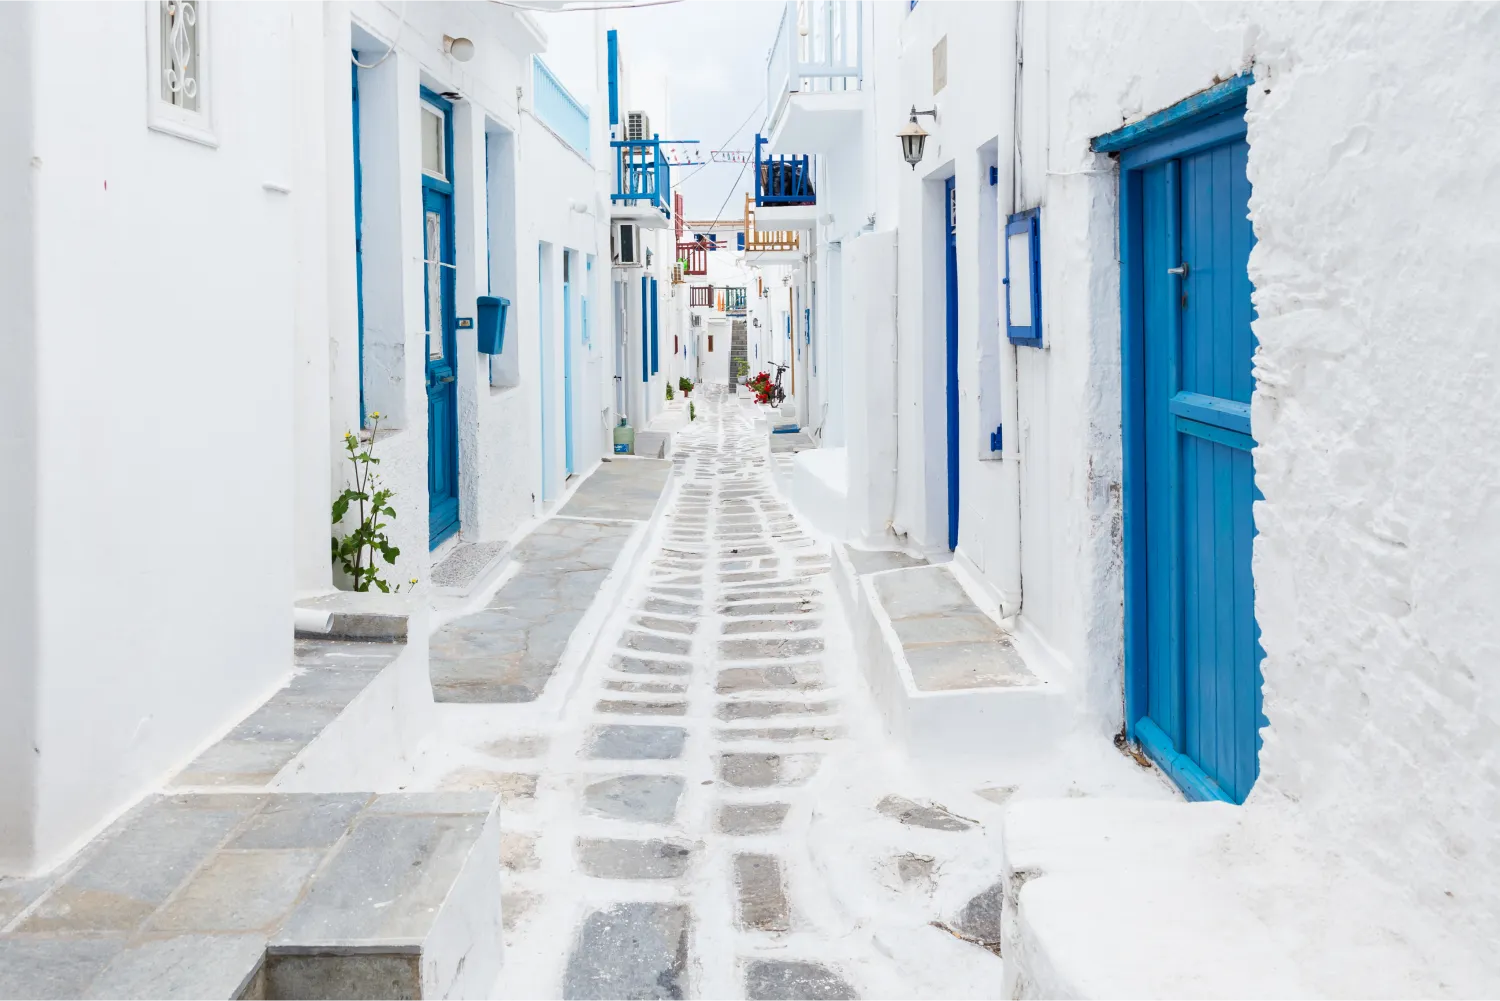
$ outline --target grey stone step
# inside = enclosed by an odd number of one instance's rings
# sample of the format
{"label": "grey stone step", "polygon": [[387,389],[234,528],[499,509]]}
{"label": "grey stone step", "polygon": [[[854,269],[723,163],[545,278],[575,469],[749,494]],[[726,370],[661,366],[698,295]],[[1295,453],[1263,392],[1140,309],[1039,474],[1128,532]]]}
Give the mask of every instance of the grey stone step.
{"label": "grey stone step", "polygon": [[150,797],[93,841],[0,936],[0,997],[212,998],[481,997],[491,989],[500,967],[499,802],[492,794],[210,793]]}

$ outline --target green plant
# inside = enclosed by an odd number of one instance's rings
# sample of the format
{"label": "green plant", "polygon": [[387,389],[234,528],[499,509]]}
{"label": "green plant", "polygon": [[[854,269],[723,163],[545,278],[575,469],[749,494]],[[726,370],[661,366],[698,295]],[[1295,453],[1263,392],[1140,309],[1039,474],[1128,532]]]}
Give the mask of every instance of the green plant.
{"label": "green plant", "polygon": [[678,382],[678,388],[685,394],[689,393],[694,387],[694,382],[686,376],[680,376]]}
{"label": "green plant", "polygon": [[739,357],[736,361],[736,370],[735,374],[737,378],[743,378],[749,375],[749,369],[748,360]]}
{"label": "green plant", "polygon": [[696,420],[696,415],[695,404],[690,401],[689,406],[689,411],[690,421]]}
{"label": "green plant", "polygon": [[672,386],[669,383],[666,387],[666,400],[674,400],[674,391]]}
{"label": "green plant", "polygon": [[386,523],[382,518],[396,518],[396,513],[390,502],[394,492],[383,486],[373,467],[381,461],[372,454],[380,416],[379,411],[369,415],[372,422],[369,442],[362,447],[356,434],[345,432],[344,446],[353,467],[353,485],[346,488],[333,502],[331,514],[333,526],[339,525],[354,505],[358,520],[355,528],[341,539],[335,535],[332,539],[332,559],[353,582],[353,591],[367,592],[373,588],[389,594],[393,589],[380,575],[376,562],[377,553],[388,565],[394,565],[401,551],[391,543],[385,531]]}

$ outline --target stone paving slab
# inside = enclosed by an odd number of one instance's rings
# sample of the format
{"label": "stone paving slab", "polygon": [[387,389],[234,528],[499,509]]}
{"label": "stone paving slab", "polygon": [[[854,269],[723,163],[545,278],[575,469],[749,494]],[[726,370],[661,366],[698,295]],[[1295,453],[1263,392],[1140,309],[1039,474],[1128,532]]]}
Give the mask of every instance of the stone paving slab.
{"label": "stone paving slab", "polygon": [[[204,793],[150,797],[111,826],[36,897],[31,911],[0,934],[0,997],[231,998],[272,990],[271,996],[332,997],[385,996],[476,996],[491,986],[499,967],[498,821],[494,794]],[[456,921],[481,929],[486,911],[493,913],[494,934],[476,936],[462,958],[472,971],[465,980],[441,959]],[[413,977],[375,995],[357,993],[394,955]],[[280,955],[292,955],[298,993],[279,993],[274,981]]]}
{"label": "stone paving slab", "polygon": [[565,972],[563,997],[567,999],[679,999],[687,996],[691,916],[687,907],[676,903],[623,903],[589,914],[580,926]]}
{"label": "stone paving slab", "polygon": [[405,645],[382,642],[299,641],[295,648],[296,676],[224,737],[178,773],[169,784],[175,787],[264,787],[332,722],[378,675],[405,650]]}
{"label": "stone paving slab", "polygon": [[558,513],[563,516],[590,519],[624,519],[640,521],[648,519],[653,513],[672,469],[671,462],[643,458],[606,461],[582,483]]}
{"label": "stone paving slab", "polygon": [[522,567],[488,603],[484,611],[458,619],[440,628],[429,640],[430,674],[435,701],[461,703],[517,703],[537,700],[552,677],[574,631],[595,598],[634,528],[628,524],[553,519],[544,523],[517,545],[513,554]]}
{"label": "stone paving slab", "polygon": [[876,596],[891,621],[917,689],[924,691],[952,691],[980,688],[1029,686],[1041,684],[1016,651],[1009,636],[974,604],[946,564],[902,569],[871,576]]}

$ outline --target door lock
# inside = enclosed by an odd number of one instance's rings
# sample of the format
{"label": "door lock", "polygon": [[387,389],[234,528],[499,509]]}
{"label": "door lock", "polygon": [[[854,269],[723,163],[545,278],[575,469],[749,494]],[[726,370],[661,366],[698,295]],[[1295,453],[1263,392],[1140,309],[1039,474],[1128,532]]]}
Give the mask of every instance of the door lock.
{"label": "door lock", "polygon": [[451,383],[455,381],[455,375],[447,375],[439,377],[438,381],[441,383]]}
{"label": "door lock", "polygon": [[1184,278],[1188,276],[1189,270],[1189,266],[1185,263],[1184,263],[1177,267],[1167,269],[1168,274],[1179,276]]}

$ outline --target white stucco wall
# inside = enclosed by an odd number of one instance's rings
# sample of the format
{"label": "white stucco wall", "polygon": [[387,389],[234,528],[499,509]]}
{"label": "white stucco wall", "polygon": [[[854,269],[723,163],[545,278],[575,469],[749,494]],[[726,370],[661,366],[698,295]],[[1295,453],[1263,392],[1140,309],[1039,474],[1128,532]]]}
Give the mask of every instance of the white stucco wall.
{"label": "white stucco wall", "polygon": [[295,236],[289,170],[296,140],[289,103],[296,30],[287,5],[226,5],[215,10],[210,29],[241,44],[214,47],[211,92],[216,148],[146,128],[145,9],[139,4],[76,4],[7,8],[5,35],[19,66],[41,66],[47,54],[67,51],[76,69],[33,89],[21,82],[9,100],[29,103],[31,120],[6,117],[4,147],[28,163],[29,179],[8,158],[7,250],[30,243],[30,269],[12,271],[6,303],[7,368],[29,373],[30,392],[7,400],[8,458],[30,454],[32,465],[6,466],[6,510],[21,516],[7,601],[6,714],[19,717],[25,742],[7,741],[0,815],[23,818],[0,833],[0,867],[11,872],[49,867],[273,689],[290,670],[293,534],[292,389]]}

